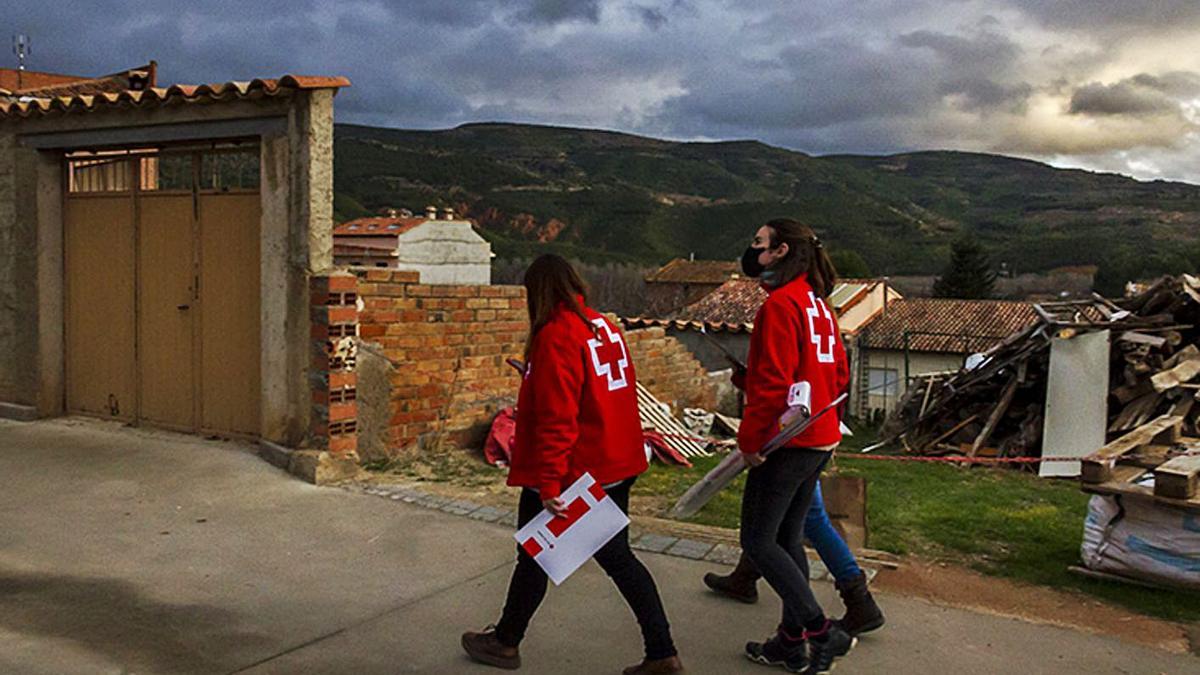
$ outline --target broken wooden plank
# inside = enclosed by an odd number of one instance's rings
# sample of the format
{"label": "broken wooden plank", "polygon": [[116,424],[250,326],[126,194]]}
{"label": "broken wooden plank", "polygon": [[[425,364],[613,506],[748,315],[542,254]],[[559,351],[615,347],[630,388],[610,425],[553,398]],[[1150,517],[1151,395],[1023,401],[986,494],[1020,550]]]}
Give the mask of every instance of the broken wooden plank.
{"label": "broken wooden plank", "polygon": [[959,431],[978,419],[979,415],[975,414],[962,421],[925,446],[931,448],[936,447],[936,446]]}
{"label": "broken wooden plank", "polygon": [[[1200,374],[1200,350],[1197,350],[1195,345],[1190,345],[1167,361],[1178,363],[1150,377],[1154,391],[1163,392],[1178,386],[1193,379]],[[1176,360],[1177,357],[1190,351],[1192,355]]]}
{"label": "broken wooden plank", "polygon": [[1163,367],[1169,369],[1174,367],[1185,361],[1200,357],[1200,348],[1193,344],[1191,344],[1186,347],[1178,351],[1165,361]]}
{"label": "broken wooden plank", "polygon": [[1127,404],[1137,398],[1153,392],[1153,388],[1149,380],[1141,380],[1137,384],[1131,385],[1123,385],[1112,389],[1111,393],[1121,404]]}
{"label": "broken wooden plank", "polygon": [[1168,341],[1166,337],[1152,335],[1135,331],[1127,331],[1118,336],[1118,341],[1150,346],[1156,348],[1160,348],[1165,345]]}
{"label": "broken wooden plank", "polygon": [[1108,432],[1120,432],[1127,431],[1136,427],[1135,420],[1157,407],[1160,395],[1152,391],[1127,404],[1108,427]]}
{"label": "broken wooden plank", "polygon": [[1153,471],[1155,478],[1154,493],[1156,497],[1165,497],[1177,499],[1191,499],[1196,495],[1198,478],[1200,474],[1200,455],[1186,455],[1174,458],[1160,465]]}
{"label": "broken wooden plank", "polygon": [[1007,411],[1012,401],[1018,385],[1018,378],[1014,376],[1006,386],[998,403],[989,416],[982,430],[972,444],[968,454],[969,457],[975,457],[980,448],[984,445],[994,431],[996,426]]}
{"label": "broken wooden plank", "polygon": [[1183,421],[1182,417],[1164,415],[1130,432],[1101,448],[1091,455],[1083,459],[1083,481],[1089,483],[1099,483],[1111,480],[1113,467],[1121,456],[1141,446],[1153,443],[1166,444],[1174,444],[1180,438],[1180,428]]}

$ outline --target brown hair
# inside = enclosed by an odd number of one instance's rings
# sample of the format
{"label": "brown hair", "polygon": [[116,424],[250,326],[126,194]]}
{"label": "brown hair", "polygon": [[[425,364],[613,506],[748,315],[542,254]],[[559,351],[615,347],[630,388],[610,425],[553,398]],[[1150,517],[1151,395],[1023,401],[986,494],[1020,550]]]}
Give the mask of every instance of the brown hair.
{"label": "brown hair", "polygon": [[768,221],[765,225],[771,232],[770,247],[775,248],[784,243],[788,244],[788,253],[772,268],[778,275],[778,285],[781,286],[793,280],[802,274],[807,274],[808,282],[817,296],[826,299],[833,290],[837,280],[836,269],[816,234],[812,228],[792,219],[781,218]]}
{"label": "brown hair", "polygon": [[527,304],[530,321],[530,328],[525,347],[525,360],[528,361],[534,338],[540,329],[546,325],[559,305],[564,304],[594,331],[590,321],[584,313],[580,298],[586,304],[587,290],[586,284],[569,262],[560,256],[552,254],[544,254],[533,261],[524,273],[523,284],[527,292]]}

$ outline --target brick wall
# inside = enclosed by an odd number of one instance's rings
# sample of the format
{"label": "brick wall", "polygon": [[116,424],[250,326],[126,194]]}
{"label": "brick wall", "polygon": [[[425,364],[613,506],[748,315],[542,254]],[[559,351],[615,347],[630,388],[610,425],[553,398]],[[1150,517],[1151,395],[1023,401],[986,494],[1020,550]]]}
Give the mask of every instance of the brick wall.
{"label": "brick wall", "polygon": [[681,414],[683,408],[696,407],[713,410],[717,403],[717,392],[704,367],[678,339],[668,336],[661,327],[625,331],[626,340],[631,352],[639,382],[664,403],[668,404],[677,415]]}
{"label": "brick wall", "polygon": [[313,363],[310,370],[312,405],[310,436],[312,447],[339,455],[353,455],[357,448],[357,379],[355,369],[357,357],[357,278],[351,275],[313,276],[310,281],[310,308]]}
{"label": "brick wall", "polygon": [[420,442],[445,440],[468,447],[479,447],[497,410],[514,404],[519,385],[518,375],[504,360],[522,355],[527,326],[524,288],[512,286],[421,285],[416,272],[369,270],[359,273],[358,293],[361,299],[360,338],[375,345],[391,364],[387,374],[388,390],[382,400],[369,403],[373,406],[386,406],[387,431],[382,441],[386,447],[363,452],[365,457],[378,458],[380,453],[393,456]]}

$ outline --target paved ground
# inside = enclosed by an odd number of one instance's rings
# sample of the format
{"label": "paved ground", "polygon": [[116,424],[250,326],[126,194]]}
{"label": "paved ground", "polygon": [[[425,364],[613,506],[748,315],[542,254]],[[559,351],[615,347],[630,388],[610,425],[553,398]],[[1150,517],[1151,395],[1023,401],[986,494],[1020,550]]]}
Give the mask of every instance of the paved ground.
{"label": "paved ground", "polygon": [[[64,420],[32,424],[0,423],[0,674],[114,673],[494,673],[465,661],[457,646],[459,632],[493,621],[501,601],[513,557],[509,529],[381,498],[304,485],[261,461],[245,446],[110,426],[88,421]],[[896,596],[882,597],[890,625],[864,642],[838,669],[843,673],[1195,673],[1200,661],[1065,630],[936,606]],[[526,673],[613,673],[639,656],[636,626],[604,575],[591,564],[561,588],[552,589],[523,650]],[[682,654],[692,673],[772,673],[739,658],[742,642],[766,635],[776,621],[777,603],[744,606],[722,601],[700,590],[699,577],[713,564],[642,553],[661,585]],[[818,583],[818,595],[828,606],[838,607],[830,584]]]}

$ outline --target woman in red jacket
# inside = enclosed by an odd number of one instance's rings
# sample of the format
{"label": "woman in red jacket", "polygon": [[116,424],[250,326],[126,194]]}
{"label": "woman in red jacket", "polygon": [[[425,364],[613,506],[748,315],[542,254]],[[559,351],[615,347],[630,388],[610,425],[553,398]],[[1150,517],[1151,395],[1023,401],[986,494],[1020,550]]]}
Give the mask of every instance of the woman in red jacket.
{"label": "woman in red jacket", "polygon": [[[599,482],[622,511],[628,512],[629,493],[635,479],[648,468],[638,413],[634,367],[622,336],[612,323],[586,305],[584,283],[566,260],[556,255],[543,255],[533,262],[524,276],[531,326],[526,348],[524,379],[519,392],[516,435],[507,484],[522,488],[518,511],[518,528],[530,521],[544,508],[558,515],[566,512],[559,493],[586,472]],[[637,617],[644,640],[645,661],[625,669],[626,675],[682,672],[661,599],[651,574],[630,550],[627,527],[601,548],[593,557],[611,578]],[[520,546],[501,619],[492,631],[464,633],[462,647],[476,661],[508,669],[520,667],[518,646],[547,589],[547,575]]]}
{"label": "woman in red jacket", "polygon": [[760,228],[742,258],[743,272],[752,277],[760,277],[768,296],[755,318],[745,377],[746,404],[738,435],[738,446],[750,467],[742,501],[741,546],[783,601],[783,619],[774,636],[764,642],[749,642],[745,654],[753,661],[811,675],[829,672],[835,658],[848,653],[855,640],[827,619],[808,585],[809,566],[803,543],[804,524],[821,471],[841,439],[838,414],[831,410],[783,447],[764,457],[758,453],[781,428],[781,418],[797,401],[797,391],[810,390],[812,399],[804,402],[812,412],[821,411],[846,389],[850,374],[835,315],[825,302],[837,278],[834,268],[813,230],[792,219],[775,219]]}

